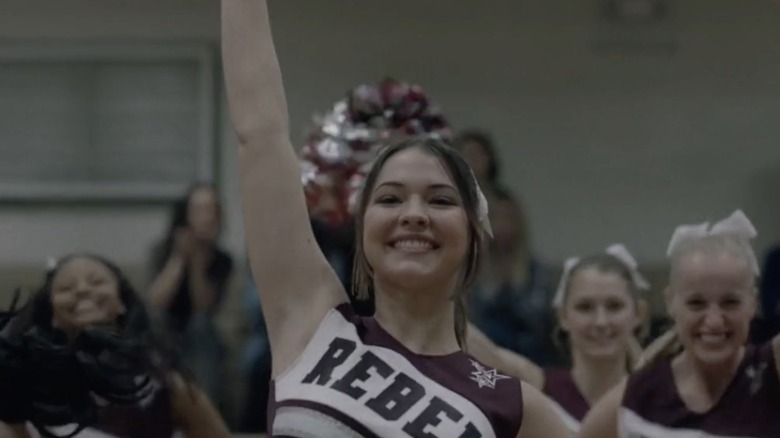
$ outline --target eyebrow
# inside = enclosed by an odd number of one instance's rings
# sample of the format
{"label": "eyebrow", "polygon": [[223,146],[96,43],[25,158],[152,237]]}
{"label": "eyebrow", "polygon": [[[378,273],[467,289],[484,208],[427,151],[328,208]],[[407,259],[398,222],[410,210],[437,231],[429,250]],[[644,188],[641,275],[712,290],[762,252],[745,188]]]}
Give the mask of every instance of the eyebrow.
{"label": "eyebrow", "polygon": [[65,285],[69,285],[76,282],[75,279],[68,277],[64,278],[57,279],[52,281],[51,285],[53,286],[57,285],[60,286]]}
{"label": "eyebrow", "polygon": [[[433,183],[435,184],[430,184],[425,188],[431,190],[444,189],[448,189],[453,190],[457,192],[457,189],[453,185],[445,183]],[[389,186],[397,188],[404,188],[405,186],[403,183],[395,181],[388,181],[382,183],[378,185],[375,189],[376,190],[384,186]]]}

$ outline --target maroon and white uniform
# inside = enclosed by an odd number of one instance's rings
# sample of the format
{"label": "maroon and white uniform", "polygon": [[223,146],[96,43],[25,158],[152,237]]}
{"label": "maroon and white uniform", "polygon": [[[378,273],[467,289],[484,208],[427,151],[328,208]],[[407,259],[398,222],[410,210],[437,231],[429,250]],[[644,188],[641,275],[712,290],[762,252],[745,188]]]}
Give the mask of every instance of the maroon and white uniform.
{"label": "maroon and white uniform", "polygon": [[522,419],[522,398],[520,381],[501,374],[462,352],[438,356],[419,355],[411,352],[379,326],[374,319],[355,315],[348,304],[342,304],[329,312],[298,359],[273,382],[269,406],[269,426],[272,437],[317,438],[383,437],[428,437],[465,438],[488,437],[514,438],[518,433]]}
{"label": "maroon and white uniform", "polygon": [[543,391],[553,402],[553,407],[563,419],[568,429],[574,432],[578,432],[582,421],[588,412],[590,407],[587,401],[580,391],[572,377],[570,369],[550,369],[544,371],[545,377]]}
{"label": "maroon and white uniform", "polygon": [[687,408],[678,393],[669,359],[660,361],[654,365],[629,377],[619,416],[620,436],[626,438],[780,438],[780,385],[773,352],[770,343],[760,347],[748,346],[736,374],[719,401],[710,409],[703,413],[693,412]]}

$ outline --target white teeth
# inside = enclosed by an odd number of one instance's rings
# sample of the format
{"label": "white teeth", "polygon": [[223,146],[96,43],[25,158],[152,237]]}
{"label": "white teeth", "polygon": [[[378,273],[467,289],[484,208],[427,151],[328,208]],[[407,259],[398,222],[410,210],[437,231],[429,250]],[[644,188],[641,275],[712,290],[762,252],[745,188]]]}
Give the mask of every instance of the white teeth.
{"label": "white teeth", "polygon": [[601,337],[595,337],[591,338],[591,341],[595,343],[602,344],[606,344],[611,343],[615,340],[614,339],[613,337],[603,336]]}
{"label": "white teeth", "polygon": [[433,245],[429,242],[420,240],[399,240],[394,243],[394,248],[401,249],[409,249],[418,250],[431,249]]}
{"label": "white teeth", "polygon": [[75,310],[80,312],[82,311],[91,310],[97,308],[96,304],[91,300],[82,300],[77,303]]}
{"label": "white teeth", "polygon": [[720,334],[700,334],[700,336],[699,336],[701,340],[707,343],[716,343],[724,341],[726,339],[726,335],[722,333]]}

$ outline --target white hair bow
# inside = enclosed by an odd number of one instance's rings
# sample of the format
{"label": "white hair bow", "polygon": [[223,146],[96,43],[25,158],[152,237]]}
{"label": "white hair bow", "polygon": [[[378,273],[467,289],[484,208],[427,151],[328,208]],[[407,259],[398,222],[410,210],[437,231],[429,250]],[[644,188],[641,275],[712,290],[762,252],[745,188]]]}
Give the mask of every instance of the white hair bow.
{"label": "white hair bow", "polygon": [[45,270],[48,272],[53,272],[56,268],[59,262],[58,259],[52,256],[48,256],[46,259],[45,266]]}
{"label": "white hair bow", "polygon": [[472,169],[471,175],[475,185],[478,199],[477,210],[478,219],[483,229],[487,235],[493,238],[493,233],[489,217],[489,210],[487,198],[485,196]]}
{"label": "white hair bow", "polygon": [[[637,289],[646,290],[650,288],[648,281],[638,272],[638,264],[634,258],[623,244],[618,243],[609,246],[605,249],[605,253],[609,254],[621,261],[628,269],[631,276],[632,283]],[[552,303],[553,307],[559,308],[563,304],[565,293],[571,274],[572,269],[578,264],[581,259],[577,257],[568,258],[564,263],[563,272]]]}
{"label": "white hair bow", "polygon": [[478,217],[479,221],[482,226],[483,230],[493,239],[493,233],[489,217],[489,213],[488,204],[487,200],[478,183],[477,184],[475,179],[476,188],[478,197],[478,204],[477,209]]}
{"label": "white hair bow", "polygon": [[[748,217],[741,210],[737,210],[728,217],[712,225],[708,222],[697,224],[687,224],[678,226],[675,230],[670,240],[667,250],[667,256],[671,256],[683,242],[716,235],[731,236],[741,239],[748,242],[757,236],[757,231]],[[755,275],[759,273],[759,266],[755,254],[750,247],[748,262]]]}

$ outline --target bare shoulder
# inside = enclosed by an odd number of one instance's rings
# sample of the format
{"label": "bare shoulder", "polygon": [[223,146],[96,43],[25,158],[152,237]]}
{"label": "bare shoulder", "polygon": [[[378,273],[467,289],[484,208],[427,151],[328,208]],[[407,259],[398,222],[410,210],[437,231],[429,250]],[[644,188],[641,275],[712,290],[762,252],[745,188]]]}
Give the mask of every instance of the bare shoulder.
{"label": "bare shoulder", "polygon": [[536,388],[527,382],[522,382],[523,406],[523,419],[521,428],[518,434],[518,438],[567,438],[573,436],[559,414],[555,412],[549,399]]}
{"label": "bare shoulder", "polygon": [[609,391],[591,410],[583,421],[580,433],[580,437],[589,438],[618,438],[618,415],[626,387],[626,382],[625,380]]}
{"label": "bare shoulder", "polygon": [[510,369],[505,372],[514,374],[514,376],[540,390],[542,390],[545,383],[545,375],[543,369],[526,357],[519,354],[513,351],[502,348],[499,348],[499,354],[505,366]]}

